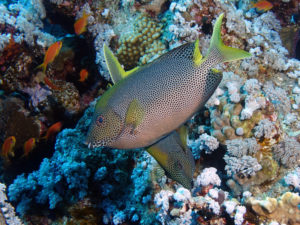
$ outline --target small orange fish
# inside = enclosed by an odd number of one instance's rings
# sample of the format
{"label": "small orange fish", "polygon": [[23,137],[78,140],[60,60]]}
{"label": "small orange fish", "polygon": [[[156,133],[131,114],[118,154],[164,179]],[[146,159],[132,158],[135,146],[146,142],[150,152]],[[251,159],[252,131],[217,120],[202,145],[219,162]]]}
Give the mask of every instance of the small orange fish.
{"label": "small orange fish", "polygon": [[58,122],[54,124],[49,127],[47,131],[45,136],[42,138],[47,140],[51,137],[56,133],[60,131],[62,127],[62,123],[60,122]]}
{"label": "small orange fish", "polygon": [[47,86],[51,89],[54,90],[61,90],[61,88],[55,85],[49,78],[45,77],[44,76],[44,81]]}
{"label": "small orange fish", "polygon": [[75,23],[74,24],[74,30],[77,35],[79,35],[85,32],[86,31],[86,27],[88,18],[90,15],[91,14],[86,14],[84,11],[83,14],[81,18],[77,19]]}
{"label": "small orange fish", "polygon": [[85,69],[81,69],[80,73],[80,77],[79,81],[82,82],[84,82],[87,78],[89,74],[87,70]]}
{"label": "small orange fish", "polygon": [[23,147],[24,153],[22,157],[28,156],[28,155],[36,146],[36,140],[35,138],[31,138],[29,139],[25,142]]}
{"label": "small orange fish", "polygon": [[252,7],[256,8],[257,10],[265,12],[271,9],[272,9],[273,5],[272,3],[266,0],[261,0],[255,3],[252,3]]}
{"label": "small orange fish", "polygon": [[45,73],[47,65],[52,62],[53,62],[55,58],[59,53],[60,50],[62,46],[62,41],[60,41],[53,43],[47,50],[45,56],[44,55],[44,60],[42,64],[37,67],[38,68],[43,68],[43,72]]}
{"label": "small orange fish", "polygon": [[16,139],[15,136],[10,136],[6,138],[2,146],[1,156],[5,157],[6,159],[8,156],[9,155],[13,157],[14,155],[13,149],[14,149],[16,143]]}

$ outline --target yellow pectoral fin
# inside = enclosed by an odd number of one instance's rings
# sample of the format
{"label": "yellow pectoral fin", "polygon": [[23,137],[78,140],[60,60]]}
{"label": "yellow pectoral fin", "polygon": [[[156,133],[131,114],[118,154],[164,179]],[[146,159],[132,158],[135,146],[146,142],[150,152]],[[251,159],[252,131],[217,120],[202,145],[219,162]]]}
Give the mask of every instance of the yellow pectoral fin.
{"label": "yellow pectoral fin", "polygon": [[142,107],[138,101],[138,100],[135,99],[130,102],[126,115],[125,122],[127,125],[131,125],[133,128],[134,129],[141,123],[144,117],[144,111]]}
{"label": "yellow pectoral fin", "polygon": [[128,76],[134,72],[139,68],[137,67],[129,71],[125,72],[118,60],[111,51],[108,47],[108,46],[104,44],[103,48],[105,60],[110,74],[111,80],[112,78],[113,83],[116,83],[121,80]]}
{"label": "yellow pectoral fin", "polygon": [[194,46],[193,61],[196,66],[199,66],[201,64],[203,60],[202,59],[203,57],[199,49],[199,40],[198,38],[195,42]]}

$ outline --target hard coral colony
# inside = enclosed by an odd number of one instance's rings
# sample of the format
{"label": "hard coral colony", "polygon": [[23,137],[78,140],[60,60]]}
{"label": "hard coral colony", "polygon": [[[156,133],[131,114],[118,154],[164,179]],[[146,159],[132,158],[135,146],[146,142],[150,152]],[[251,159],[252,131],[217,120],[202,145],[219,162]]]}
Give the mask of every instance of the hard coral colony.
{"label": "hard coral colony", "polygon": [[0,141],[1,147],[0,224],[238,224],[300,224],[300,131],[300,102],[299,21],[299,0],[261,1],[236,1],[162,0],[66,1],[56,0],[0,1]]}

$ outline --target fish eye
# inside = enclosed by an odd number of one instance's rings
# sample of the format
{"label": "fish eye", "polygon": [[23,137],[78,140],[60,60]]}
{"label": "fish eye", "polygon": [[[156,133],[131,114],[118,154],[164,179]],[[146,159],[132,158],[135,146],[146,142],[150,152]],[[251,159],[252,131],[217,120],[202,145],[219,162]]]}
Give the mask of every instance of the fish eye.
{"label": "fish eye", "polygon": [[100,125],[104,122],[104,119],[103,115],[99,115],[101,116],[98,116],[97,120],[97,124]]}

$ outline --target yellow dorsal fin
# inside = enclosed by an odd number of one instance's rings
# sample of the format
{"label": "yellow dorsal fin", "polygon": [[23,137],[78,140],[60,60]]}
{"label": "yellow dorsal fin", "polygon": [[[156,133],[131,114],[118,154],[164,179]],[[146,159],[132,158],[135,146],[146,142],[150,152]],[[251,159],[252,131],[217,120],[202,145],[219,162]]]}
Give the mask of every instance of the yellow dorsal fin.
{"label": "yellow dorsal fin", "polygon": [[133,68],[133,69],[126,72],[125,71],[117,59],[105,43],[103,47],[103,48],[105,60],[110,74],[110,76],[114,84],[136,71],[138,68],[139,67]]}
{"label": "yellow dorsal fin", "polygon": [[134,129],[141,123],[144,117],[144,111],[139,102],[137,102],[139,101],[135,99],[130,102],[128,109],[126,113],[125,123],[128,125],[131,125],[133,128]]}
{"label": "yellow dorsal fin", "polygon": [[195,42],[194,46],[193,61],[196,66],[199,66],[201,64],[203,56],[202,55],[199,49],[199,40],[198,38]]}

